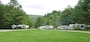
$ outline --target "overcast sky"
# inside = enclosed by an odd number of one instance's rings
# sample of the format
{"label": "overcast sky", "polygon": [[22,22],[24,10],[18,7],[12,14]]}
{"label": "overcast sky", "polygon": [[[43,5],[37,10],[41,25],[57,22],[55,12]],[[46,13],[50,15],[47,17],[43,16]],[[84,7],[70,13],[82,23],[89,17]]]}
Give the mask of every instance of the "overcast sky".
{"label": "overcast sky", "polygon": [[[79,0],[18,0],[18,1],[22,6],[23,10],[28,14],[39,15],[45,15],[45,14],[53,11],[54,10],[58,10],[62,11],[63,10],[69,5],[72,7],[73,7],[77,4]],[[1,1],[5,4],[6,4],[11,0],[0,0]]]}

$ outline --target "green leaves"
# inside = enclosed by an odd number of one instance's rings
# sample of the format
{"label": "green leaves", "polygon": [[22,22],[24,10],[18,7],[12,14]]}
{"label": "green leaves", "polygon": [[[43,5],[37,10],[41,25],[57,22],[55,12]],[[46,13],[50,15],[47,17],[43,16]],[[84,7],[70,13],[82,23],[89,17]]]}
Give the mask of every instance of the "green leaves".
{"label": "green leaves", "polygon": [[74,23],[86,24],[90,24],[90,0],[80,0],[76,6],[75,7],[75,8],[70,7],[72,6],[68,6],[65,10],[61,12],[62,11],[55,11],[55,10],[50,13],[46,13],[48,14],[44,16],[37,22],[42,22],[37,24],[41,24],[37,26],[39,26],[43,24],[46,25],[54,25],[52,26],[56,27],[60,25],[68,25]]}
{"label": "green leaves", "polygon": [[[10,5],[8,5],[0,4],[0,29],[11,29],[11,25],[14,24],[25,24],[30,26],[31,27],[32,26],[32,22],[29,17],[21,8]],[[10,4],[12,4],[12,3],[16,5],[19,3],[17,2],[16,1],[16,0],[12,0],[10,1],[15,1],[15,2],[16,3],[11,2]]]}

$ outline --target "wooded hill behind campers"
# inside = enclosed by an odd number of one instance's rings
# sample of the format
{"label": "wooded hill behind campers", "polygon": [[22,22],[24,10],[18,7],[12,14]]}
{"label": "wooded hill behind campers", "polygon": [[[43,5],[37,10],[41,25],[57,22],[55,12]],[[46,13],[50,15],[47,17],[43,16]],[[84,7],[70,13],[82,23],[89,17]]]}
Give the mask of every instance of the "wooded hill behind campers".
{"label": "wooded hill behind campers", "polygon": [[70,6],[69,6],[64,10],[63,11],[59,11],[55,10],[50,13],[48,13],[44,16],[40,18],[38,18],[36,23],[35,26],[36,27],[48,25],[52,25],[56,28],[58,26],[63,25],[76,24],[74,23],[83,24],[90,25],[90,0],[79,0],[78,4],[73,8]]}
{"label": "wooded hill behind campers", "polygon": [[90,25],[90,0],[79,0],[79,1],[75,7],[73,9],[70,5],[68,6],[66,7],[68,8],[64,8],[66,9],[62,11],[58,10],[60,11],[54,10],[50,13],[46,13],[46,15],[38,18],[34,21],[31,20],[27,14],[23,11],[22,6],[16,1],[18,0],[9,0],[11,1],[7,4],[2,4],[4,3],[0,2],[0,29],[11,29],[11,25],[16,24],[16,25],[21,24],[29,25],[29,27],[33,27],[32,26],[36,28],[40,26],[44,26],[49,25],[54,26],[54,28],[58,28],[57,27],[62,25],[63,27],[63,25],[76,24],[74,23],[83,24]]}

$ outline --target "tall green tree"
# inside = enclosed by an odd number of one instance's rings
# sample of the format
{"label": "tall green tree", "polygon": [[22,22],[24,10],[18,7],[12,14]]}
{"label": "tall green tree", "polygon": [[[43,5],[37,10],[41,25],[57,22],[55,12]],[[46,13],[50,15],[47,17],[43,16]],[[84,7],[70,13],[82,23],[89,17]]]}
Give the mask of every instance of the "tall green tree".
{"label": "tall green tree", "polygon": [[[17,5],[15,2],[15,6],[13,6],[14,2],[12,5],[9,5],[5,4],[7,5],[1,4],[0,5],[0,28],[5,29],[11,29],[11,25],[14,24],[26,24],[30,26],[31,27],[32,26],[32,22],[29,17],[20,7],[16,7]],[[17,3],[18,3],[18,2],[17,1]],[[11,4],[11,3],[10,2],[10,4]]]}
{"label": "tall green tree", "polygon": [[15,7],[22,8],[22,7],[18,2],[17,0],[10,0],[10,2],[8,4]]}
{"label": "tall green tree", "polygon": [[[89,19],[90,18],[90,11],[89,11],[90,10],[90,0],[79,0],[78,4],[77,5],[75,9],[76,11],[78,11],[78,13],[81,13],[81,14],[79,14],[79,17],[80,17],[80,22],[85,23],[85,24],[90,24],[90,19]],[[78,11],[79,9],[80,11]],[[77,10],[76,10],[77,9]]]}
{"label": "tall green tree", "polygon": [[38,18],[36,21],[35,26],[36,29],[38,27],[41,26],[42,22],[42,18]]}

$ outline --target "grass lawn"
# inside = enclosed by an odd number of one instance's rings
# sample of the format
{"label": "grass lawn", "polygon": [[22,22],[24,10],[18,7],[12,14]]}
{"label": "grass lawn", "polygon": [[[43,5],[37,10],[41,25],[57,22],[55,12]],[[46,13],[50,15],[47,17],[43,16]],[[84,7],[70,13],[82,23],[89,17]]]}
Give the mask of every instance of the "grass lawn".
{"label": "grass lawn", "polygon": [[52,30],[21,30],[23,31],[19,31],[5,32],[0,32],[0,42],[90,42],[90,34],[83,33],[69,32],[64,31]]}

